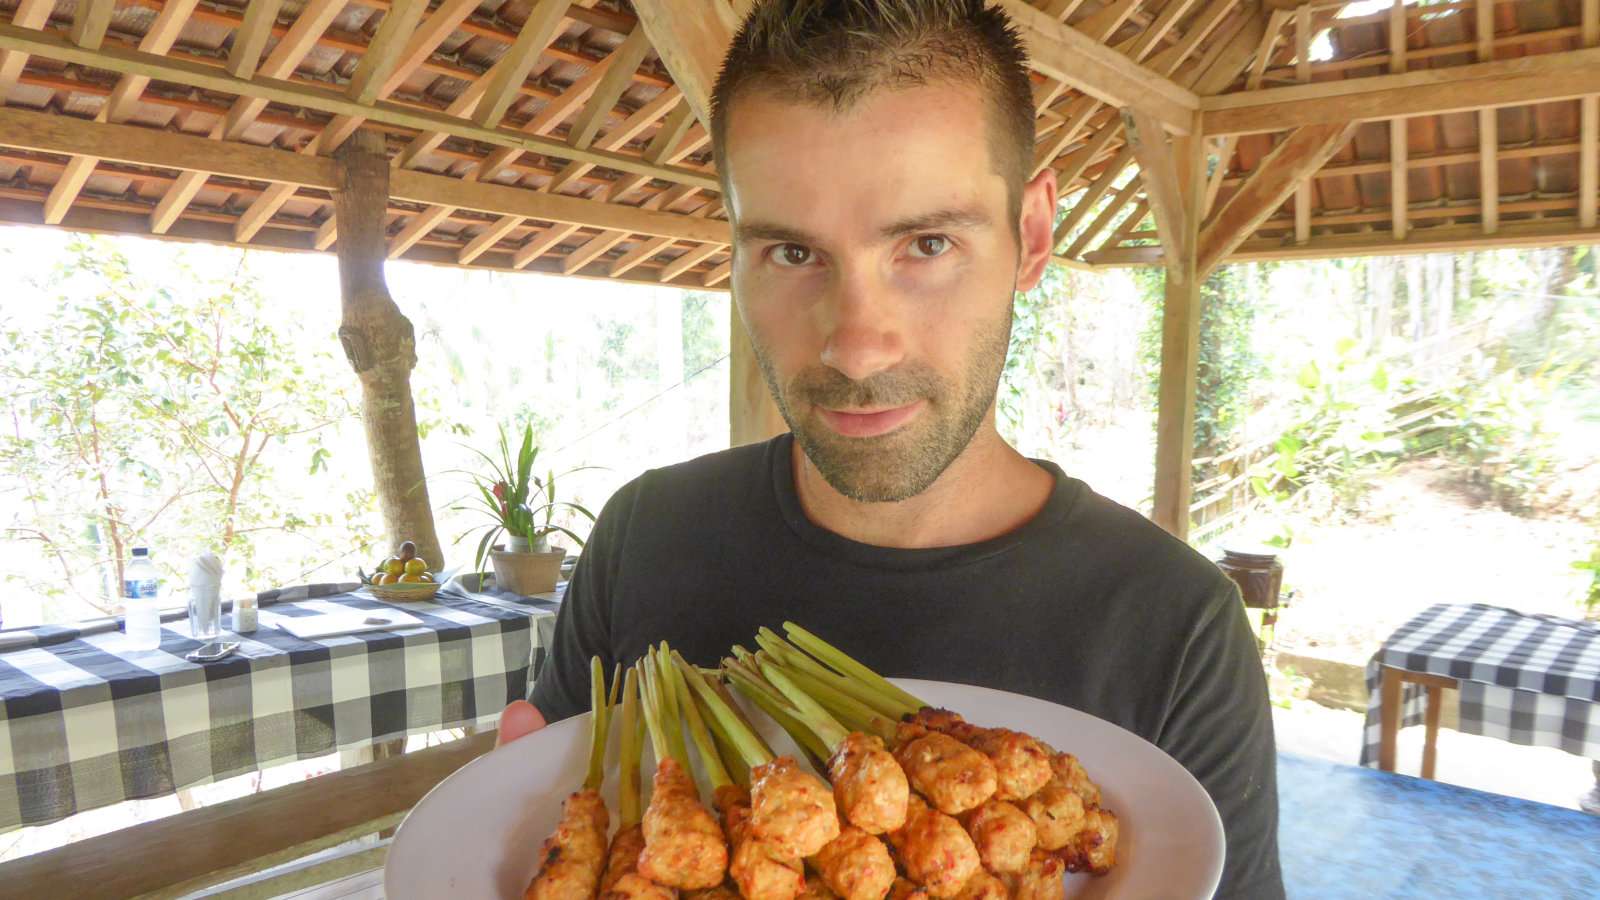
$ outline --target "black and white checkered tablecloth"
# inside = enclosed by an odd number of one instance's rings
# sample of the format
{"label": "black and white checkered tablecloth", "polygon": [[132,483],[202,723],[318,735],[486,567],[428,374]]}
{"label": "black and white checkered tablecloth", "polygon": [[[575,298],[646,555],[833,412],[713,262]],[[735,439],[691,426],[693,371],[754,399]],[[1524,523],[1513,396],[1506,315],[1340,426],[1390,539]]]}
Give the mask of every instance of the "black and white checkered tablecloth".
{"label": "black and white checkered tablecloth", "polygon": [[[151,797],[290,761],[413,734],[468,725],[492,725],[507,701],[521,698],[549,640],[557,604],[539,599],[522,605],[445,589],[432,602],[387,604],[361,592],[304,598],[265,596],[257,632],[237,637],[241,645],[232,657],[201,666],[183,658],[201,643],[190,636],[185,617],[165,617],[159,651],[129,651],[123,632],[114,629],[48,630],[40,641],[12,632],[0,653],[0,831],[54,821],[74,813],[130,799]],[[399,608],[423,621],[421,626],[306,641],[274,626],[280,619],[346,609]]]}
{"label": "black and white checkered tablecloth", "polygon": [[[1525,745],[1554,747],[1586,758],[1600,758],[1600,625],[1550,616],[1529,614],[1492,606],[1439,604],[1429,608],[1396,630],[1365,667],[1369,699],[1361,764],[1375,765],[1381,736],[1381,666],[1450,677],[1460,680],[1460,731]],[[1425,694],[1421,685],[1406,684],[1402,702],[1402,727],[1423,723]]]}

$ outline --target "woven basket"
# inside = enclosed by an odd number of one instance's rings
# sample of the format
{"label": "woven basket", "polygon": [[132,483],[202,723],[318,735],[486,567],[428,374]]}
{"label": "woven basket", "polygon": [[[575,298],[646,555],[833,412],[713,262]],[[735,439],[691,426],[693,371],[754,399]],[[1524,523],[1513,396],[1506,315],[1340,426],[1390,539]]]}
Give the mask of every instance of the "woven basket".
{"label": "woven basket", "polygon": [[436,595],[441,586],[437,583],[405,583],[386,585],[367,585],[368,589],[373,596],[389,602],[410,602],[430,600]]}

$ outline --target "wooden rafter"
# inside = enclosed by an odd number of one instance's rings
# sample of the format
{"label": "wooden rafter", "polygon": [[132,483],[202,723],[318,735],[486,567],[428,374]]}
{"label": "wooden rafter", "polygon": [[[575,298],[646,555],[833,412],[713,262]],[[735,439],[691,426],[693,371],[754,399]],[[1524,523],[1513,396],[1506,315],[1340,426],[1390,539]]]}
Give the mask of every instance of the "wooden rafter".
{"label": "wooden rafter", "polygon": [[[1595,228],[1597,215],[1597,190],[1600,186],[1600,95],[1590,94],[1580,100],[1579,207],[1578,215],[1580,228]],[[1581,11],[1581,42],[1585,48],[1594,48],[1600,44],[1600,0],[1583,0]]]}
{"label": "wooden rafter", "polygon": [[1207,135],[1265,133],[1302,125],[1354,120],[1371,121],[1569,100],[1600,92],[1600,47],[1368,77],[1276,88],[1203,98],[1203,120]]}
{"label": "wooden rafter", "polygon": [[1197,258],[1202,277],[1214,269],[1254,232],[1259,225],[1284,203],[1298,186],[1350,140],[1358,123],[1345,124],[1304,126],[1292,133],[1265,158],[1249,178],[1210,219],[1202,230]]}
{"label": "wooden rafter", "polygon": [[[236,142],[219,142],[200,137],[163,132],[136,126],[95,123],[69,117],[7,107],[0,109],[0,139],[4,144],[39,152],[65,154],[81,152],[101,158],[145,166],[206,172],[227,177],[329,191],[335,187],[332,160]],[[727,223],[511,187],[404,170],[393,173],[390,188],[395,199],[430,205],[447,205],[493,214],[512,214],[532,219],[564,222],[699,242],[728,243]]]}
{"label": "wooden rafter", "polygon": [[1142,182],[1136,178],[1130,180],[1104,207],[1096,217],[1062,254],[1069,258],[1079,258],[1087,247],[1115,221],[1117,215],[1122,212],[1142,188]]}
{"label": "wooden rafter", "polygon": [[384,95],[383,88],[400,63],[401,57],[427,5],[427,0],[394,0],[358,64],[346,92],[357,103],[372,103]]}
{"label": "wooden rafter", "polygon": [[[75,156],[52,189],[43,206],[44,221],[48,224],[59,224],[98,164],[98,159],[88,156]],[[157,55],[165,54],[174,44],[198,0],[174,0],[164,6],[138,45],[141,52]],[[138,74],[125,74],[120,79],[97,115],[97,121],[124,122],[131,116],[150,79]],[[98,38],[92,47],[77,40],[77,25],[96,14],[92,13],[75,20],[74,42],[86,50],[97,49],[99,42]],[[80,4],[80,12],[94,7]],[[109,22],[110,9],[105,11],[105,22]],[[99,37],[103,38],[105,28],[102,24]]]}
{"label": "wooden rafter", "polygon": [[707,128],[710,124],[710,98],[722,59],[738,25],[733,9],[722,3],[712,3],[710,11],[704,8],[704,0],[636,0],[633,5],[641,25],[683,94],[696,119]]}
{"label": "wooden rafter", "polygon": [[535,64],[555,37],[570,4],[569,0],[538,0],[529,14],[515,42],[506,53],[512,64],[498,70],[490,79],[483,97],[472,114],[472,121],[481,127],[492,128],[498,125],[519,93],[520,87]]}
{"label": "wooden rafter", "polygon": [[[1391,231],[1396,239],[1404,239],[1409,227],[1409,172],[1406,160],[1409,150],[1409,126],[1406,119],[1396,118],[1388,122],[1390,145],[1390,163]],[[1388,40],[1390,52],[1389,68],[1391,73],[1402,74],[1407,71],[1407,18],[1404,0],[1392,0],[1388,22]]]}
{"label": "wooden rafter", "polygon": [[1133,107],[1148,111],[1170,130],[1185,134],[1200,103],[1194,93],[1164,77],[1139,65],[1128,57],[1021,0],[1000,0],[1000,4],[1011,17],[1023,36],[1033,68],[1048,77],[1067,84],[1101,101],[1117,107]]}
{"label": "wooden rafter", "polygon": [[1113,187],[1115,182],[1126,170],[1133,161],[1134,153],[1131,145],[1122,148],[1076,201],[1072,209],[1056,227],[1053,236],[1053,246],[1057,247],[1087,218],[1101,198]]}
{"label": "wooden rafter", "polygon": [[253,77],[282,5],[282,0],[250,0],[242,21],[234,33],[226,64],[227,71],[238,78],[247,80]]}
{"label": "wooden rafter", "polygon": [[[1498,112],[1493,109],[1482,109],[1477,112],[1479,135],[1479,166],[1480,196],[1483,209],[1480,220],[1484,234],[1494,234],[1499,228],[1499,211]],[[1494,0],[1478,0],[1475,4],[1475,24],[1477,44],[1477,60],[1483,63],[1494,59]]]}
{"label": "wooden rafter", "polygon": [[101,46],[115,9],[116,0],[77,0],[77,5],[70,31],[71,40],[79,46],[91,50],[97,49]]}

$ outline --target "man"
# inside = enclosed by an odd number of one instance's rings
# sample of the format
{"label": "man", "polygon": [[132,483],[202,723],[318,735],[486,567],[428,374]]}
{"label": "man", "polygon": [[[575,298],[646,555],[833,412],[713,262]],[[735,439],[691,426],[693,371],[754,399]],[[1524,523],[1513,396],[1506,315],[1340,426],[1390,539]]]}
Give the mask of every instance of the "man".
{"label": "man", "polygon": [[1029,460],[1005,443],[995,428],[995,395],[1008,344],[1014,292],[1035,287],[1051,255],[1056,186],[1049,168],[1030,180],[1035,120],[1023,51],[1005,16],[977,0],[768,0],[758,3],[733,43],[714,94],[713,139],[733,232],[732,291],[765,377],[792,434],[645,473],[608,501],[568,588],[549,656],[526,703],[508,708],[501,727],[508,739],[587,709],[588,658],[627,663],[661,639],[706,665],[765,625],[798,620],[885,674],[972,683],[1040,697],[1108,719],[1156,743],[1192,772],[1216,801],[1229,841],[1222,896],[1279,898],[1273,737],[1265,681],[1235,588],[1213,565],[1133,512],[1106,500],[1049,463]]}

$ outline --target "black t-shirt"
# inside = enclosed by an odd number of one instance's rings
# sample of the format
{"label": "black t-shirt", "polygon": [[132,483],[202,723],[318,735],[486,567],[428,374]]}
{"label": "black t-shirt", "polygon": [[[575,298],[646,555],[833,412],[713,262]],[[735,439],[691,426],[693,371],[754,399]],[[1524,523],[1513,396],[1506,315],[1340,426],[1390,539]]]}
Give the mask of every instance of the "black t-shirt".
{"label": "black t-shirt", "polygon": [[551,722],[588,709],[588,658],[631,664],[652,643],[665,640],[695,662],[711,666],[736,643],[750,645],[757,628],[795,619],[885,675],[968,683],[1029,695],[1075,708],[1117,724],[1155,743],[1188,769],[1212,795],[1226,829],[1227,856],[1220,897],[1282,898],[1278,855],[1274,738],[1264,674],[1236,587],[1214,565],[1143,517],[1106,499],[1044,461],[1057,483],[1040,513],[1011,533],[976,544],[935,549],[892,549],[857,543],[812,524],[800,508],[791,463],[792,436],[784,435],[763,444],[744,446],[643,474],[607,502],[573,575],[555,627],[553,644],[529,697]]}

